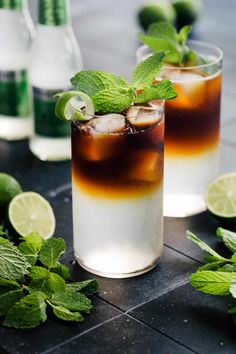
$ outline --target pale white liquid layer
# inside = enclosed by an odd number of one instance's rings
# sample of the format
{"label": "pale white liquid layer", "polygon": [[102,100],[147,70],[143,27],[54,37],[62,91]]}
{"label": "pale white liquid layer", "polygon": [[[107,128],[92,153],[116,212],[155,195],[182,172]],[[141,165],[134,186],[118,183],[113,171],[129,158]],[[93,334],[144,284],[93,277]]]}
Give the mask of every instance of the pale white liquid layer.
{"label": "pale white liquid layer", "polygon": [[36,156],[43,161],[59,161],[69,159],[71,158],[71,146],[70,137],[66,138],[48,138],[40,136],[35,135],[33,139],[30,140],[29,144],[31,152]]}
{"label": "pale white liquid layer", "polygon": [[74,250],[76,258],[82,267],[96,274],[108,277],[117,278],[123,278],[133,276],[144,273],[156,265],[162,253],[163,245],[163,223],[162,188],[147,196],[133,198],[113,199],[107,199],[86,194],[80,190],[78,186],[73,183],[73,216],[74,238]]}
{"label": "pale white liquid layer", "polygon": [[219,175],[219,147],[216,147],[196,156],[182,157],[175,157],[171,158],[165,155],[164,182],[165,180],[164,193],[164,216],[182,217],[189,216],[206,210],[204,199],[204,194],[209,183],[213,181]]}

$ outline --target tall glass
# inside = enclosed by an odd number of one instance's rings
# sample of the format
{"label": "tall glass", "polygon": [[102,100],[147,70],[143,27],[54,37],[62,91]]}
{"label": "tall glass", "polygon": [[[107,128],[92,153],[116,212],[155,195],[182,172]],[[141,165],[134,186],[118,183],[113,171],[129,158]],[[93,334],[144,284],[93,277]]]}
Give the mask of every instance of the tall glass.
{"label": "tall glass", "polygon": [[[205,210],[204,193],[209,183],[217,177],[219,172],[220,110],[222,71],[222,61],[223,55],[222,51],[213,45],[208,44],[196,41],[189,41],[187,45],[210,61],[204,65],[188,67],[165,66],[159,78],[168,78],[174,83],[174,87],[178,94],[177,99],[166,102],[165,152],[164,204],[164,216],[170,216],[182,217],[195,214]],[[143,46],[138,49],[137,56],[139,61],[147,57],[151,53],[147,46]]]}
{"label": "tall glass", "polygon": [[164,102],[154,102],[144,107],[132,106],[124,116],[119,114],[110,114],[103,116],[95,116],[87,123],[72,122],[72,169],[73,203],[74,247],[76,259],[82,267],[93,273],[103,276],[115,278],[123,278],[139,275],[151,269],[157,264],[163,250],[163,151],[164,129]]}

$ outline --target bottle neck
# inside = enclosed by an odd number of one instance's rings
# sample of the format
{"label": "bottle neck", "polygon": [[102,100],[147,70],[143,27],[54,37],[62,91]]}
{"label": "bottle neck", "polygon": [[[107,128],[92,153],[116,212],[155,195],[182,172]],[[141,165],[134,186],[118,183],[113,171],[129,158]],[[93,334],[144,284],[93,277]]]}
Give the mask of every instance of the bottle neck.
{"label": "bottle neck", "polygon": [[63,26],[69,23],[69,17],[68,0],[39,0],[39,16],[38,21],[40,25],[50,26],[54,27],[55,26]]}
{"label": "bottle neck", "polygon": [[6,9],[17,10],[21,10],[26,7],[27,3],[27,0],[0,0],[0,9]]}

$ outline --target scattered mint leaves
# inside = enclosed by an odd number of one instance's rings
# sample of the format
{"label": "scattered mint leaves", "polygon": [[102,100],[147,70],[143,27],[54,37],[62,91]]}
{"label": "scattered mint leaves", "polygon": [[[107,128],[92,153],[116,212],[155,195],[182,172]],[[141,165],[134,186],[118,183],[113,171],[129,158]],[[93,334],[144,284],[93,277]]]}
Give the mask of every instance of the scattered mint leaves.
{"label": "scattered mint leaves", "polygon": [[81,292],[86,295],[91,295],[95,293],[97,293],[98,289],[98,284],[96,280],[94,279],[89,279],[91,280],[86,280],[84,281],[71,283],[67,284],[67,287],[69,287],[74,290],[77,291]]}
{"label": "scattered mint leaves", "polygon": [[[228,295],[231,283],[236,274],[236,273],[215,271],[210,271],[205,270],[207,271],[201,271],[194,274],[190,277],[190,282],[193,287],[202,292],[214,295]],[[236,290],[235,293],[236,295]]]}
{"label": "scattered mint leaves", "polygon": [[60,238],[50,238],[42,247],[39,254],[39,259],[43,265],[47,267],[49,269],[53,267],[56,267],[59,259],[62,254],[64,253],[66,248],[64,239]]}
{"label": "scattered mint leaves", "polygon": [[26,236],[22,237],[22,241],[27,242],[27,243],[32,245],[37,251],[38,253],[42,247],[46,242],[38,233],[32,233]]}
{"label": "scattered mint leaves", "polygon": [[17,247],[15,246],[9,241],[1,237],[0,238],[0,276],[6,279],[12,280],[16,280],[29,273],[30,264]]}
{"label": "scattered mint leaves", "polygon": [[190,280],[191,285],[201,292],[214,295],[228,296],[230,303],[229,313],[233,315],[233,320],[236,325],[236,253],[235,251],[236,233],[219,227],[216,231],[217,236],[223,239],[225,246],[234,254],[229,258],[225,258],[221,256],[209,246],[195,235],[189,231],[187,231],[187,238],[195,243],[205,251],[210,255],[204,258],[207,258],[208,263],[200,267],[197,272],[191,275]]}
{"label": "scattered mint leaves", "polygon": [[98,286],[97,282],[92,279],[74,283],[68,281],[70,274],[69,268],[60,263],[60,257],[65,251],[65,243],[63,239],[59,238],[52,238],[45,240],[38,234],[34,233],[20,239],[20,241],[17,245],[4,238],[5,235],[0,236],[0,316],[4,316],[3,325],[5,326],[24,329],[35,327],[46,321],[47,317],[46,312],[47,306],[51,307],[55,316],[62,320],[71,321],[83,321],[83,317],[80,312],[90,313],[92,307],[91,300],[86,296],[97,292]]}
{"label": "scattered mint leaves", "polygon": [[29,275],[31,279],[31,281],[29,285],[29,290],[32,294],[32,292],[40,291],[48,295],[50,295],[56,292],[63,291],[65,288],[65,283],[64,279],[57,274],[53,273],[42,267],[36,266],[34,266],[31,271]]}
{"label": "scattered mint leaves", "polygon": [[72,289],[67,287],[64,291],[55,293],[51,298],[51,300],[50,300],[54,305],[63,306],[69,310],[76,311],[83,311],[89,313],[92,308],[91,301],[84,295]]}
{"label": "scattered mint leaves", "polygon": [[44,293],[40,292],[36,292],[26,296],[22,299],[14,304],[12,308],[8,311],[3,323],[5,326],[25,329],[26,328],[32,328],[37,326],[46,321],[47,317],[46,312],[46,305],[45,301],[46,297]]}
{"label": "scattered mint leaves", "polygon": [[174,26],[166,22],[152,23],[148,29],[147,34],[142,33],[138,34],[138,39],[143,43],[147,45],[153,52],[157,52],[161,50],[168,51],[165,60],[166,62],[180,66],[193,66],[205,64],[208,62],[202,56],[188,47],[186,43],[191,32],[192,28],[191,26],[184,26],[178,33]]}
{"label": "scattered mint leaves", "polygon": [[49,300],[48,302],[51,307],[52,307],[54,315],[60,319],[67,321],[71,321],[80,322],[84,320],[83,316],[78,312],[72,312],[63,306],[57,306],[52,303]]}
{"label": "scattered mint leaves", "polygon": [[34,265],[36,263],[38,256],[37,250],[33,245],[33,244],[26,242],[21,242],[18,246],[18,248],[20,251],[24,256],[30,265]]}
{"label": "scattered mint leaves", "polygon": [[236,234],[233,232],[224,229],[219,227],[218,229],[217,227],[216,234],[217,236],[223,239],[224,243],[229,250],[233,252],[236,252]]}

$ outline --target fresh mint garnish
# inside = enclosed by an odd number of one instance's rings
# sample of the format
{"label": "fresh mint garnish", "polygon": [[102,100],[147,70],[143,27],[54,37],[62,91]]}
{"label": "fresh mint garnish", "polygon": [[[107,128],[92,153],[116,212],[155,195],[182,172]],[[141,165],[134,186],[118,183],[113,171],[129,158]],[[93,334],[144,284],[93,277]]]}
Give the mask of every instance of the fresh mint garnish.
{"label": "fresh mint garnish", "polygon": [[230,303],[229,313],[232,314],[235,325],[236,323],[236,249],[235,251],[236,243],[236,233],[226,230],[222,228],[218,228],[216,232],[218,237],[221,237],[225,245],[233,254],[228,258],[222,257],[209,246],[195,235],[189,231],[187,231],[187,238],[192,241],[209,254],[206,258],[208,263],[200,267],[197,272],[191,275],[190,280],[191,285],[201,292],[213,295],[228,296]]}
{"label": "fresh mint garnish", "polygon": [[161,50],[167,51],[167,54],[165,60],[168,63],[180,66],[191,66],[202,65],[208,63],[201,55],[194,51],[189,48],[186,44],[187,41],[192,28],[191,26],[184,26],[178,33],[174,26],[166,22],[152,23],[148,29],[147,34],[142,33],[138,34],[138,39],[143,43],[147,45],[153,52],[157,52]]}
{"label": "fresh mint garnish", "polygon": [[69,268],[60,263],[60,257],[65,251],[65,243],[63,239],[59,238],[51,238],[47,240],[42,239],[38,233],[33,233],[22,238],[17,246],[0,236],[0,316],[5,316],[3,323],[4,326],[19,328],[23,329],[35,327],[46,321],[47,317],[46,312],[47,307],[50,307],[55,316],[62,320],[71,321],[83,321],[83,317],[81,313],[89,313],[92,308],[91,300],[86,296],[97,292],[98,285],[95,279],[72,283],[68,281],[70,274]]}
{"label": "fresh mint garnish", "polygon": [[[138,64],[134,70],[132,76],[132,82],[129,82],[123,78],[102,71],[90,70],[82,71],[76,74],[71,80],[75,90],[70,92],[66,92],[58,94],[59,98],[57,102],[55,112],[58,118],[66,120],[78,120],[82,121],[91,119],[94,113],[101,114],[118,113],[122,113],[134,104],[141,103],[145,104],[153,100],[159,100],[172,99],[177,96],[170,81],[163,84],[154,81],[160,72],[166,55],[165,50],[151,55],[145,60]],[[86,108],[89,102],[90,108],[92,104],[94,109],[90,109],[91,114],[87,115]],[[80,104],[74,100],[77,95],[83,102]],[[81,108],[84,102],[85,111]]]}

